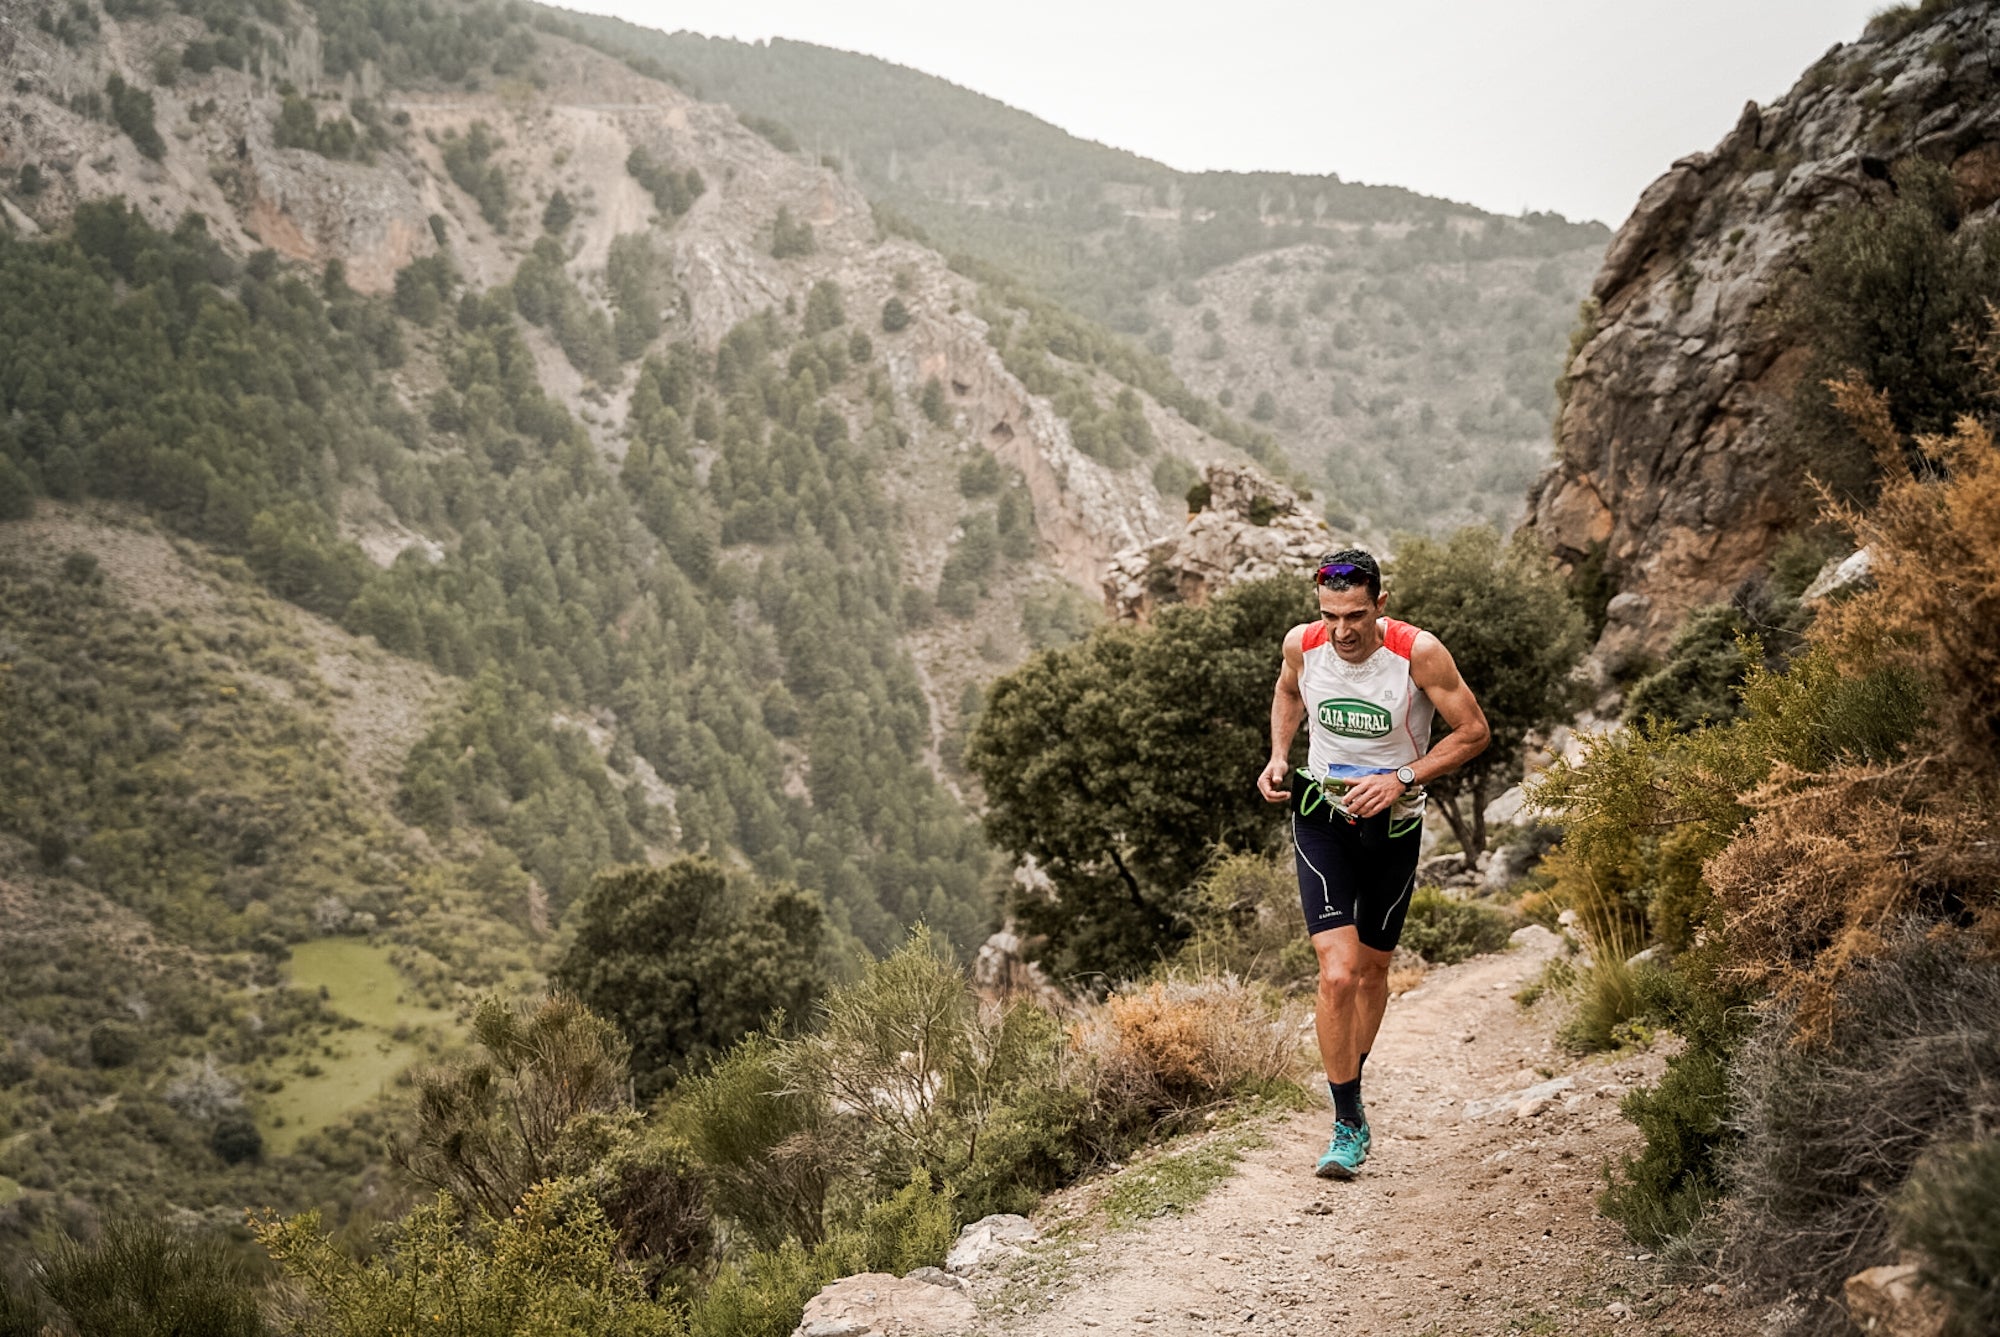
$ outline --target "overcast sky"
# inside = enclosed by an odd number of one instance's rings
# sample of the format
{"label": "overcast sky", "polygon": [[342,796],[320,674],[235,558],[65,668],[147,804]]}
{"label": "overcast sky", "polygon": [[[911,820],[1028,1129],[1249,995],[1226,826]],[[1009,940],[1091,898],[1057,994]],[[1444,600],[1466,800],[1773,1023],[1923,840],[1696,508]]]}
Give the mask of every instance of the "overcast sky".
{"label": "overcast sky", "polygon": [[566,0],[571,7],[612,14],[653,27],[754,40],[782,36],[880,56],[943,77],[1031,112],[1067,130],[1186,169],[1276,169],[1401,185],[1507,213],[1546,208],[1618,225],[1647,183],[1686,152],[1710,147],[1734,122],[1744,101],[1776,99],[1830,44],[1855,38],[1882,0],[1237,0],[1196,5],[1125,0],[1007,0],[947,5],[926,0]]}

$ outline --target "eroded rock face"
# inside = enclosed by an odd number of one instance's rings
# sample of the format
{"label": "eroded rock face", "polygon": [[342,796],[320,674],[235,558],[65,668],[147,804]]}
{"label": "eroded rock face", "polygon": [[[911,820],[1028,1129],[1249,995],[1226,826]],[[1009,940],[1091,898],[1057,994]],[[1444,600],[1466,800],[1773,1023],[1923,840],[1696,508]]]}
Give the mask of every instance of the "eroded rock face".
{"label": "eroded rock face", "polygon": [[1529,527],[1563,562],[1578,563],[1600,544],[1619,590],[1647,600],[1616,627],[1621,653],[1661,651],[1688,609],[1721,598],[1764,563],[1795,518],[1802,479],[1785,465],[1779,431],[1807,355],[1773,317],[1783,279],[1798,258],[1816,214],[1888,190],[1891,163],[1914,154],[1949,165],[1971,210],[1988,209],[2000,195],[2000,101],[1990,92],[2000,15],[1992,6],[1967,4],[1900,37],[1876,36],[1832,49],[1779,101],[1764,109],[1752,104],[1714,150],[1684,157],[1648,188],[1615,238],[1591,291],[1598,308],[1588,338],[1569,369],[1570,393],[1558,423],[1559,457],[1532,491]]}
{"label": "eroded rock face", "polygon": [[1202,471],[1211,496],[1205,508],[1190,516],[1180,533],[1123,549],[1110,559],[1103,582],[1107,612],[1119,620],[1144,621],[1160,603],[1201,603],[1221,589],[1238,582],[1287,573],[1306,576],[1317,558],[1350,542],[1337,535],[1290,490],[1249,466],[1214,462]]}

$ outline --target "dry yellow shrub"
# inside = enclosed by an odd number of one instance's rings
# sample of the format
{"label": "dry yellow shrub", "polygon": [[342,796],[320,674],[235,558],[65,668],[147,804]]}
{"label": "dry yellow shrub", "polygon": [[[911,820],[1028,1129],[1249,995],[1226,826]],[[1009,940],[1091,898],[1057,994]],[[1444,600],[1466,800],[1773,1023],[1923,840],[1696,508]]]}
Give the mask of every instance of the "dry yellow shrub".
{"label": "dry yellow shrub", "polygon": [[1947,761],[1989,782],[2000,770],[2000,452],[1987,428],[1971,417],[1961,419],[1953,436],[1919,438],[1921,450],[1942,472],[1935,480],[1911,476],[1883,396],[1855,382],[1836,384],[1835,400],[1880,457],[1886,482],[1877,505],[1869,512],[1829,508],[1871,550],[1872,588],[1823,612],[1814,635],[1853,664],[1868,664],[1887,654],[1916,671],[1934,690],[1935,752]]}
{"label": "dry yellow shrub", "polygon": [[1754,814],[1745,828],[1703,868],[1722,913],[1733,969],[1745,981],[1799,1001],[1798,1029],[1807,1039],[1826,1034],[1840,980],[1855,965],[1880,954],[1897,921],[1914,910],[1945,924],[1967,925],[2000,946],[2000,627],[2000,451],[1984,427],[1968,417],[1949,438],[1923,438],[1919,444],[1938,469],[1934,477],[1913,477],[1881,394],[1851,381],[1833,386],[1836,401],[1875,450],[1886,480],[1878,504],[1868,512],[1829,507],[1871,552],[1872,588],[1823,610],[1810,635],[1853,673],[1894,665],[1912,674],[1926,689],[1931,724],[1904,760],[1891,765],[1848,764],[1813,774],[1782,766],[1741,800]]}
{"label": "dry yellow shrub", "polygon": [[1071,1034],[1076,1048],[1090,1057],[1101,1096],[1119,1105],[1165,1112],[1210,1103],[1243,1084],[1291,1079],[1302,1072],[1305,1006],[1229,976],[1157,981],[1138,991],[1114,996],[1076,1023]]}

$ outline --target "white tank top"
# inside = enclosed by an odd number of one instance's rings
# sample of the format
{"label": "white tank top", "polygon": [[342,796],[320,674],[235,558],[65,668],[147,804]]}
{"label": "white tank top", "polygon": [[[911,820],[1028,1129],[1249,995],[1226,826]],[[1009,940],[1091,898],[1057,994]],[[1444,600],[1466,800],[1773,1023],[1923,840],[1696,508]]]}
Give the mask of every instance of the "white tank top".
{"label": "white tank top", "polygon": [[[1420,629],[1392,618],[1380,619],[1383,644],[1366,661],[1351,664],[1338,655],[1325,622],[1310,624],[1304,632],[1299,687],[1309,723],[1309,768],[1315,779],[1341,781],[1409,766],[1428,751],[1434,708],[1411,677],[1411,657]],[[1415,786],[1393,805],[1393,819],[1422,816],[1425,795]],[[1337,783],[1328,789],[1338,807]]]}

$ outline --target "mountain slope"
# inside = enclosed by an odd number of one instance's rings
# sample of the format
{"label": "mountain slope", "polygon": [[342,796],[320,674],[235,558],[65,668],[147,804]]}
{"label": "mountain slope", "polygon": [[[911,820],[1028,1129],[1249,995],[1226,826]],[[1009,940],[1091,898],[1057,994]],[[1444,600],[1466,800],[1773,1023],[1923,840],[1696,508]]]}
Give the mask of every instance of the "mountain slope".
{"label": "mountain slope", "polygon": [[[1475,514],[1510,520],[1545,447],[1562,349],[1587,272],[1599,261],[1607,229],[1541,214],[1512,219],[1402,189],[1285,173],[1187,173],[1073,136],[995,100],[887,61],[783,39],[757,44],[645,29],[613,19],[548,10],[585,37],[732,106],[784,147],[835,165],[873,200],[914,223],[943,250],[1004,269],[1076,311],[1147,341],[1188,381],[1248,412],[1267,389],[1279,403],[1261,423],[1303,468],[1306,482],[1330,494],[1334,517],[1352,516],[1381,537],[1398,528],[1443,530]],[[1365,289],[1367,306],[1308,341],[1296,331],[1296,316],[1348,300]],[[1281,346],[1239,337],[1259,292],[1269,297],[1265,325],[1292,311]],[[1336,421],[1327,362],[1342,362],[1338,382],[1356,406],[1376,405],[1366,424]],[[1438,462],[1413,490],[1406,475],[1413,448]],[[1487,375],[1468,384],[1467,357]]]}
{"label": "mountain slope", "polygon": [[[1282,458],[1143,353],[993,276],[969,277],[917,240],[878,229],[867,201],[835,173],[778,151],[732,116],[495,7],[320,1],[296,11],[215,2],[190,15],[138,5],[58,15],[1,7],[0,199],[0,543],[17,596],[0,600],[0,711],[77,726],[13,732],[0,790],[1,935],[62,964],[10,971],[0,1083],[0,1175],[25,1189],[0,1233],[29,1232],[74,1196],[74,1225],[123,1204],[232,1212],[245,1204],[361,1203],[379,1171],[365,1102],[405,1064],[451,1042],[453,1013],[479,994],[533,989],[570,908],[602,865],[708,850],[744,876],[799,883],[825,905],[829,964],[896,942],[920,919],[966,948],[989,931],[994,871],[954,749],[981,682],[1037,645],[1080,633],[1109,553],[1178,526],[1185,483],[1206,459]],[[142,940],[186,965],[154,970]],[[62,621],[87,606],[87,646]],[[113,655],[167,637],[153,658]]]}

